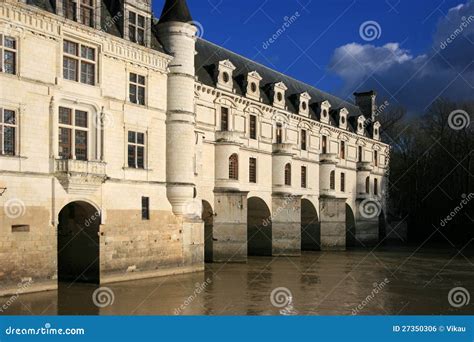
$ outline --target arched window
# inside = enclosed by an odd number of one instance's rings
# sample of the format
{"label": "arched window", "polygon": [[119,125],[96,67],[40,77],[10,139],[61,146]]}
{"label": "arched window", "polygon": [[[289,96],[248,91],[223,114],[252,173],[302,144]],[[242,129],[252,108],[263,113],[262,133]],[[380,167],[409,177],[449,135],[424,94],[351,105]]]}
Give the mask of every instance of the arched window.
{"label": "arched window", "polygon": [[367,177],[366,180],[366,193],[369,194],[370,192],[370,177]]}
{"label": "arched window", "polygon": [[230,156],[229,161],[229,179],[234,180],[238,180],[238,155],[236,154],[234,154]]}
{"label": "arched window", "polygon": [[291,186],[291,164],[289,163],[285,165],[285,185],[287,186]]}
{"label": "arched window", "polygon": [[374,179],[374,195],[376,195],[377,197],[378,193],[378,179]]}
{"label": "arched window", "polygon": [[331,190],[335,190],[335,171],[331,171],[330,176],[330,188]]}

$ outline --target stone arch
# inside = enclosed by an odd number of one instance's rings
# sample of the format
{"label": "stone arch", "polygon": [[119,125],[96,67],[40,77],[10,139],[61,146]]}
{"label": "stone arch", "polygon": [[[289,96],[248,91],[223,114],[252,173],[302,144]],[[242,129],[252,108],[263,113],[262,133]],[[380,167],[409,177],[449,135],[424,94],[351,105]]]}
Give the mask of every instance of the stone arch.
{"label": "stone arch", "polygon": [[85,201],[74,201],[64,206],[58,215],[57,257],[58,261],[58,280],[61,282],[75,282],[100,283],[100,236],[101,212],[93,205]]}
{"label": "stone arch", "polygon": [[202,219],[204,223],[205,240],[204,244],[205,254],[205,262],[209,263],[214,261],[213,253],[214,231],[213,233],[214,223],[214,212],[212,207],[210,203],[206,200],[202,200]]}
{"label": "stone arch", "polygon": [[349,204],[346,203],[345,207],[346,211],[345,215],[346,227],[346,247],[354,247],[357,245],[356,232],[356,228],[355,217],[354,212]]}
{"label": "stone arch", "polygon": [[321,243],[320,224],[318,215],[317,210],[310,200],[306,199],[301,199],[301,251],[317,251],[321,250]]}
{"label": "stone arch", "polygon": [[247,202],[248,207],[247,216],[247,231],[248,251],[248,255],[253,256],[272,256],[272,221],[271,212],[268,206],[264,200],[258,197],[250,197]]}

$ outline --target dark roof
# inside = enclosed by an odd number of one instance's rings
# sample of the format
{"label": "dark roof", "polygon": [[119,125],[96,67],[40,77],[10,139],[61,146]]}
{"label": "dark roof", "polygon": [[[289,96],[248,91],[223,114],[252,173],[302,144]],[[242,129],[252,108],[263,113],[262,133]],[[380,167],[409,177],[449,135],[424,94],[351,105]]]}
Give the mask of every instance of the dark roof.
{"label": "dark roof", "polygon": [[[272,105],[271,96],[271,85],[282,81],[288,88],[286,92],[288,110],[293,113],[298,113],[298,95],[304,92],[308,92],[312,99],[310,101],[310,114],[312,118],[319,119],[319,104],[327,100],[330,102],[333,109],[337,109],[345,107],[349,112],[349,116],[358,116],[362,114],[359,108],[353,104],[290,77],[246,58],[198,37],[196,45],[197,54],[196,57],[196,74],[199,81],[206,85],[215,87],[216,83],[215,72],[215,68],[219,61],[230,60],[236,68],[234,72],[234,88],[239,95],[245,95],[245,79],[247,74],[253,71],[257,71],[263,79],[261,82],[261,94],[262,102],[268,105]],[[334,117],[331,122],[334,123]]]}
{"label": "dark roof", "polygon": [[159,20],[160,23],[176,21],[174,22],[192,22],[192,17],[189,10],[186,0],[166,0],[162,13]]}

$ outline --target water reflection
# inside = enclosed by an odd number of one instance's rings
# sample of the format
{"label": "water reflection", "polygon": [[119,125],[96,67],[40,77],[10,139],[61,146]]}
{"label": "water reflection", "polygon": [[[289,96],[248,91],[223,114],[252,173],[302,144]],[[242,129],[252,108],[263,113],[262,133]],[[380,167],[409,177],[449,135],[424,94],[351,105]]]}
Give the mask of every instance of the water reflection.
{"label": "water reflection", "polygon": [[[473,306],[469,305],[459,309],[451,307],[447,299],[448,292],[454,287],[461,286],[474,292],[474,280],[472,276],[473,254],[463,251],[464,256],[458,255],[456,250],[422,250],[412,257],[413,249],[398,250],[382,250],[372,253],[363,250],[343,252],[307,252],[300,258],[283,258],[260,257],[251,258],[247,264],[208,264],[206,272],[105,285],[113,291],[114,300],[112,305],[99,307],[94,304],[93,295],[98,286],[83,284],[60,284],[58,291],[24,295],[12,302],[2,314],[19,315],[231,315],[350,315],[359,305],[364,304],[356,313],[364,315],[408,314],[474,314]],[[271,292],[277,288],[284,288],[291,292],[291,300],[283,307],[275,307],[270,300]],[[386,279],[390,281],[374,296],[369,298],[375,287]],[[8,298],[0,298],[0,306],[7,302]]]}

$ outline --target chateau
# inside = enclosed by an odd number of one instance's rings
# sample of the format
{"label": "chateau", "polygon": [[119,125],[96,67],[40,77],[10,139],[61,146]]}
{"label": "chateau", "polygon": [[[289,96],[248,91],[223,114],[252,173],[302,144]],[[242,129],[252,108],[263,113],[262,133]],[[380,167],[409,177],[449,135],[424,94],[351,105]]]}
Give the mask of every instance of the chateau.
{"label": "chateau", "polygon": [[104,283],[204,270],[204,262],[245,262],[248,256],[300,256],[302,250],[343,250],[351,246],[375,246],[384,234],[385,191],[390,147],[381,141],[375,92],[356,93],[354,103],[349,103],[261,65],[200,38],[185,0],[166,0],[160,19],[153,19],[150,0],[5,0],[0,3],[0,201],[0,294],[16,293],[21,285],[28,282],[27,291],[55,289],[59,281]]}

